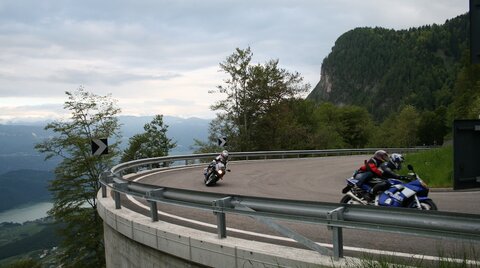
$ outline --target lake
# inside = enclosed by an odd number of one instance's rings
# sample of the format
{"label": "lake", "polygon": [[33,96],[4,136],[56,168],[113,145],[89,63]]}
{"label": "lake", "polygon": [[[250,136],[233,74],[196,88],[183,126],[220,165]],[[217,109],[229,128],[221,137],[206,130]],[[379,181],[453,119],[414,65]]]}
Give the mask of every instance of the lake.
{"label": "lake", "polygon": [[42,218],[47,216],[47,211],[53,207],[53,202],[39,202],[41,203],[36,203],[22,206],[2,212],[0,214],[0,222],[11,222],[22,223],[26,221],[31,221]]}

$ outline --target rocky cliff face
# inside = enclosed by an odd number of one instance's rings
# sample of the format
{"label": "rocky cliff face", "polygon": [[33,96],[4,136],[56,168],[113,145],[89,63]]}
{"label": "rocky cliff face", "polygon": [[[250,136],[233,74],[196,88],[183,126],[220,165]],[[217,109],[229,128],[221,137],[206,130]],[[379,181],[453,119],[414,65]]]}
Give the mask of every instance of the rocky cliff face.
{"label": "rocky cliff face", "polygon": [[447,106],[452,102],[453,85],[460,67],[462,54],[468,47],[468,13],[447,21],[442,25],[431,25],[397,31],[383,28],[357,28],[345,33],[337,39],[331,53],[323,60],[321,71],[321,78],[319,82],[307,98],[318,102],[325,101],[331,102],[337,105],[350,104],[365,107],[378,119],[382,119],[406,105],[412,105],[423,110],[433,110],[440,106]]}

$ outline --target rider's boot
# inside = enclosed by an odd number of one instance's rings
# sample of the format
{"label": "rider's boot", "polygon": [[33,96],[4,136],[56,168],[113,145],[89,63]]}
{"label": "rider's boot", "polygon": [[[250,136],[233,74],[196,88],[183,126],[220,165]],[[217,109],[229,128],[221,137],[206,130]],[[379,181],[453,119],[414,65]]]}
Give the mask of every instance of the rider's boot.
{"label": "rider's boot", "polygon": [[374,198],[373,194],[370,193],[366,191],[363,194],[363,199],[368,202],[371,202]]}

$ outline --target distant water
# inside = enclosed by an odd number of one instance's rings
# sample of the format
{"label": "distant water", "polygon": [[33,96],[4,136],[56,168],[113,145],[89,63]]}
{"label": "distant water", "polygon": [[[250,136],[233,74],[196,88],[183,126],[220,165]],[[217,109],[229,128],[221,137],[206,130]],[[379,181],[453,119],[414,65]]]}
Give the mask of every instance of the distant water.
{"label": "distant water", "polygon": [[19,207],[5,211],[0,213],[0,222],[11,222],[22,223],[26,221],[31,221],[42,218],[47,216],[47,211],[53,207],[53,202],[42,202],[40,203],[36,203]]}

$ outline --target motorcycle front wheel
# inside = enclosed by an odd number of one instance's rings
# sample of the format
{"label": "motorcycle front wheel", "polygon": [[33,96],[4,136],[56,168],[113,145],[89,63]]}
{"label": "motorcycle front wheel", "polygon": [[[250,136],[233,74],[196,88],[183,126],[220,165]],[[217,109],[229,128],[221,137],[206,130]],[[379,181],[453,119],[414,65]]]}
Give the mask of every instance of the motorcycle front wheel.
{"label": "motorcycle front wheel", "polygon": [[[421,200],[420,203],[421,209],[424,210],[438,210],[438,209],[435,203],[431,200]],[[410,205],[409,208],[413,208],[418,209],[417,204],[414,200]]]}
{"label": "motorcycle front wheel", "polygon": [[216,174],[215,176],[214,172],[211,172],[205,180],[205,185],[207,186],[211,186],[215,184],[216,182]]}

